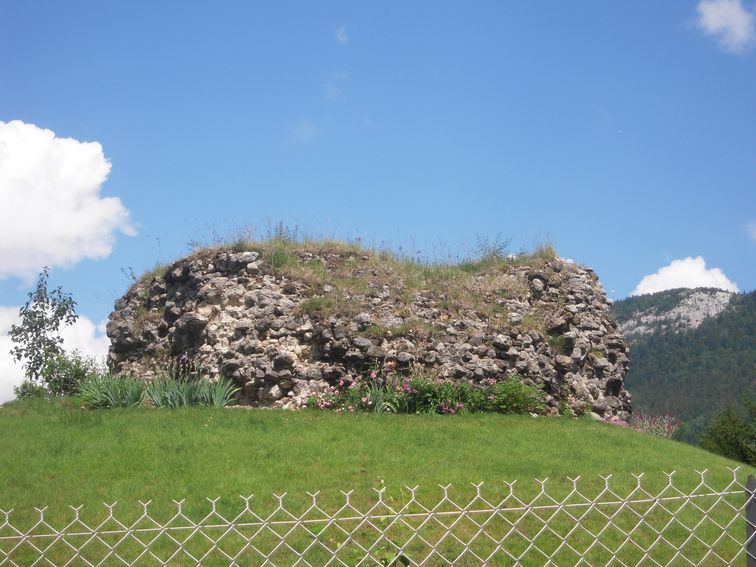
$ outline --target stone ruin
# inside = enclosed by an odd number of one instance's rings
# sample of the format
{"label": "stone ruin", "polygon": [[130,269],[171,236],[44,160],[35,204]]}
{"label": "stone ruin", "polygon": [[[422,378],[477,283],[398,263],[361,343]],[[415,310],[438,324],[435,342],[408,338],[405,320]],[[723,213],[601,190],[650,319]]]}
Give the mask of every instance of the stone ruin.
{"label": "stone ruin", "polygon": [[[117,303],[106,328],[111,344],[107,362],[115,371],[151,379],[169,364],[187,365],[213,380],[224,376],[239,384],[239,404],[295,408],[304,406],[309,396],[373,368],[387,365],[405,374],[422,367],[440,377],[476,383],[484,379],[505,380],[514,373],[546,390],[549,413],[556,413],[565,401],[577,416],[589,411],[596,417],[628,419],[631,408],[631,397],[622,385],[629,364],[627,343],[617,330],[604,290],[592,270],[558,258],[513,261],[506,269],[470,276],[464,285],[469,304],[454,305],[452,289],[411,287],[391,262],[380,263],[374,253],[347,250],[291,250],[295,268],[284,269],[258,251],[206,250],[175,262],[157,277],[136,282]],[[328,278],[337,267],[342,276],[345,269],[359,285],[352,289]],[[319,266],[318,278],[299,277],[312,265]]]}

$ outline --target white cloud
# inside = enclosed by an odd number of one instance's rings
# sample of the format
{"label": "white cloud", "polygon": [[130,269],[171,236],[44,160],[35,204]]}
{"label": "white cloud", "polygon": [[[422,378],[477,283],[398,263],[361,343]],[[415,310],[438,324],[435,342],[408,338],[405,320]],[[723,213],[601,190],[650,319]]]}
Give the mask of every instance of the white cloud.
{"label": "white cloud", "polygon": [[334,34],[336,41],[340,44],[344,45],[349,43],[350,39],[347,33],[345,26],[341,25],[334,30]]}
{"label": "white cloud", "polygon": [[14,276],[29,280],[44,266],[71,266],[86,258],[96,259],[108,256],[112,250],[116,231],[131,235],[135,232],[129,220],[129,212],[117,197],[101,197],[100,190],[112,167],[98,142],[82,142],[69,138],[59,138],[52,131],[19,121],[0,122],[0,280]]}
{"label": "white cloud", "polygon": [[748,224],[747,224],[745,228],[747,233],[752,240],[756,243],[756,222],[752,222]]}
{"label": "white cloud", "polygon": [[0,306],[0,404],[8,401],[14,398],[12,388],[20,383],[23,379],[23,372],[21,366],[17,364],[10,354],[10,351],[13,345],[10,338],[7,334],[10,330],[11,325],[18,320],[18,308],[6,307]]}
{"label": "white cloud", "polygon": [[289,143],[298,144],[305,144],[310,142],[314,139],[318,132],[317,126],[310,120],[306,118],[301,118],[288,128],[286,138]]}
{"label": "white cloud", "polygon": [[738,286],[727,278],[725,274],[718,268],[707,269],[704,258],[700,256],[695,258],[690,257],[680,260],[674,260],[667,266],[660,268],[656,273],[645,276],[630,295],[638,295],[652,293],[670,289],[683,288],[712,287],[735,292],[739,291]]}
{"label": "white cloud", "polygon": [[76,350],[84,355],[98,359],[98,361],[104,363],[110,344],[110,340],[105,333],[106,320],[96,325],[88,317],[80,316],[73,325],[63,328],[60,334],[64,341],[64,348],[69,352]]}
{"label": "white cloud", "polygon": [[342,87],[348,78],[348,74],[345,72],[337,72],[335,73],[331,73],[324,84],[324,89],[328,99],[334,100],[344,95],[344,92]]}
{"label": "white cloud", "polygon": [[717,38],[722,48],[733,53],[743,53],[753,46],[756,41],[756,28],[754,22],[754,14],[745,8],[740,0],[699,0],[697,7],[698,18],[696,24],[706,34]]}
{"label": "white cloud", "polygon": [[[20,308],[0,306],[0,404],[14,399],[12,388],[23,382],[24,376],[21,364],[16,362],[10,352],[13,345],[8,334],[13,324],[19,322],[18,313]],[[105,324],[96,325],[89,319],[81,315],[75,323],[62,329],[60,335],[64,339],[63,347],[69,353],[76,350],[87,356],[93,357],[104,363],[110,342],[105,333]]]}

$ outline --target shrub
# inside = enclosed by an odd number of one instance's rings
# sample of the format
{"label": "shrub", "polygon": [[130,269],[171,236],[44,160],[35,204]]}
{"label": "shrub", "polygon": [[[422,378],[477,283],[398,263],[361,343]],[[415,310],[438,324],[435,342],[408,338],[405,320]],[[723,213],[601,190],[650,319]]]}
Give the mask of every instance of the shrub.
{"label": "shrub", "polygon": [[104,370],[93,358],[84,356],[76,351],[70,355],[60,353],[55,355],[47,361],[42,370],[41,375],[43,381],[47,386],[49,393],[54,396],[72,396],[78,393],[80,384],[90,378],[103,374]]}
{"label": "shrub", "polygon": [[48,396],[48,391],[44,386],[36,382],[29,380],[25,380],[18,386],[14,386],[13,391],[16,399],[40,399]]}
{"label": "shrub", "polygon": [[657,415],[653,414],[635,413],[630,418],[628,422],[629,427],[637,431],[652,434],[661,437],[671,439],[676,438],[680,430],[681,424],[680,420],[675,416],[670,414],[665,414]]}
{"label": "shrub", "polygon": [[79,395],[87,407],[95,409],[108,409],[120,407],[135,407],[141,405],[144,399],[145,389],[145,383],[141,380],[131,377],[106,374],[100,374],[91,376],[79,384]]}
{"label": "shrub", "polygon": [[493,400],[491,402],[493,411],[500,413],[514,414],[540,413],[544,407],[544,396],[543,391],[533,386],[528,385],[515,378],[510,378],[504,382],[500,382],[494,385],[492,389]]}
{"label": "shrub", "polygon": [[704,433],[699,437],[699,442],[702,448],[729,458],[756,466],[756,401],[746,397],[744,401],[744,411],[740,412],[729,406],[716,415],[712,419]]}

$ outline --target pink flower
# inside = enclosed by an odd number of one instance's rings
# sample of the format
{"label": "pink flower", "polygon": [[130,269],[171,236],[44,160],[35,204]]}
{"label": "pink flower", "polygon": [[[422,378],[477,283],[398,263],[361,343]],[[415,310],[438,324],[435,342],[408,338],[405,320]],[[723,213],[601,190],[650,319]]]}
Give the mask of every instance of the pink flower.
{"label": "pink flower", "polygon": [[623,427],[629,427],[629,424],[616,416],[613,416],[609,421],[611,424]]}

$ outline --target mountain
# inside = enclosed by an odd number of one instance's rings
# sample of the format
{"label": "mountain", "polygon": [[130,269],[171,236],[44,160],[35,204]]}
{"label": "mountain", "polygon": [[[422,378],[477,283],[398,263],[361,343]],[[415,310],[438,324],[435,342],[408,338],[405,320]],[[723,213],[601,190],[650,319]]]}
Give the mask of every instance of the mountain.
{"label": "mountain", "polygon": [[694,443],[713,414],[729,404],[739,406],[746,395],[756,398],[756,292],[738,294],[711,288],[677,289],[628,298],[613,304],[613,312],[619,328],[630,345],[630,367],[625,383],[633,398],[634,412],[673,413],[683,421],[682,439]]}

